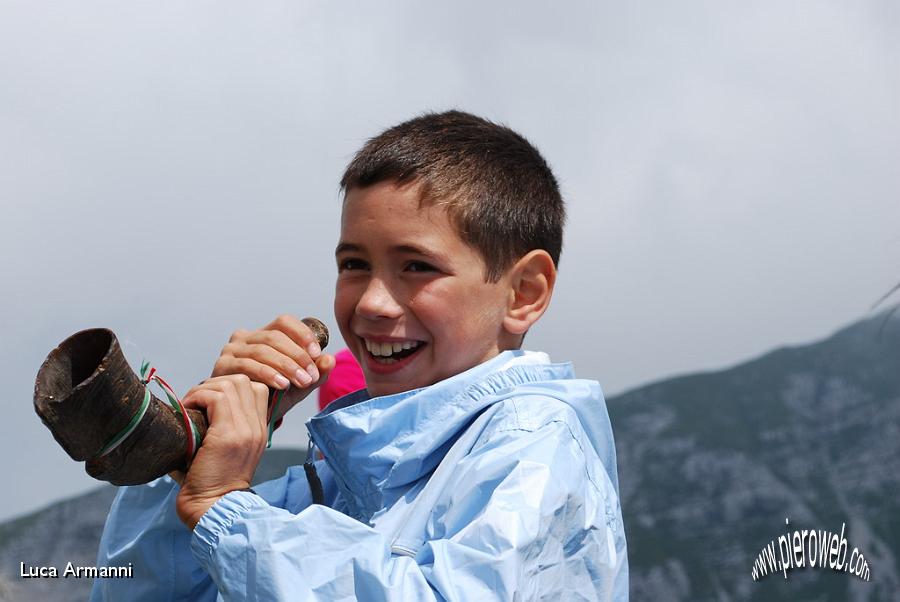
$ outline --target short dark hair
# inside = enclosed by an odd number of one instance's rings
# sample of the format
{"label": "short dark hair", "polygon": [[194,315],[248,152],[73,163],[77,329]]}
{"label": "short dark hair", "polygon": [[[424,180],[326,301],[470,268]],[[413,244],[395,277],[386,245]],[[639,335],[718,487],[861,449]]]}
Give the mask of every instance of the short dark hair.
{"label": "short dark hair", "polygon": [[394,181],[400,186],[415,182],[421,185],[420,207],[438,204],[445,207],[463,239],[481,253],[487,266],[485,280],[495,282],[519,258],[533,249],[545,249],[558,267],[561,252],[565,209],[556,179],[547,163],[534,146],[510,128],[464,112],[454,110],[441,113],[427,113],[390,128],[368,141],[357,153],[346,169],[340,183],[345,193],[352,188],[361,188],[387,181]]}

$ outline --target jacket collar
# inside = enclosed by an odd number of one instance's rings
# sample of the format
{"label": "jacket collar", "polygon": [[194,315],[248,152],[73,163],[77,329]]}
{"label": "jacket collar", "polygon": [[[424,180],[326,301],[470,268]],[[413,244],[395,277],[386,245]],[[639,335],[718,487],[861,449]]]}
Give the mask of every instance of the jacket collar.
{"label": "jacket collar", "polygon": [[503,352],[496,357],[457,375],[428,387],[370,399],[364,390],[338,399],[322,412],[306,421],[311,437],[342,486],[365,509],[372,513],[381,507],[385,490],[404,487],[432,471],[456,439],[483,409],[509,396],[518,385],[535,382],[575,378],[570,364],[551,364],[544,354],[529,354],[520,350]]}

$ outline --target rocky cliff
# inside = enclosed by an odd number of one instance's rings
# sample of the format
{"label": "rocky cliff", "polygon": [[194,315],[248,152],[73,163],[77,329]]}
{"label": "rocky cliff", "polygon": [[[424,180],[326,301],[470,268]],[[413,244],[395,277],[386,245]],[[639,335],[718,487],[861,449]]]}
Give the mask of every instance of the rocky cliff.
{"label": "rocky cliff", "polygon": [[[849,326],[817,344],[781,349],[728,370],[667,380],[635,390],[608,401],[618,450],[620,483],[629,547],[633,600],[900,600],[900,320],[877,317]],[[840,531],[843,523],[850,548],[857,547],[870,564],[870,582],[827,569],[805,567],[755,580],[751,577],[754,559],[769,542],[794,529]]]}

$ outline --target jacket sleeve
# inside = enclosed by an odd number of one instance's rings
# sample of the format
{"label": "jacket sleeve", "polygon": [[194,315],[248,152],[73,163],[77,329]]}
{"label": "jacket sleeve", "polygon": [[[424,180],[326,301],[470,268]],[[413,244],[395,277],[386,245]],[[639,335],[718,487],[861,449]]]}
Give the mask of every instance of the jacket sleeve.
{"label": "jacket sleeve", "polygon": [[423,546],[406,554],[393,547],[388,535],[328,507],[311,505],[297,514],[274,508],[258,497],[235,491],[218,501],[197,524],[191,544],[194,556],[213,578],[225,600],[507,600],[557,596],[590,600],[627,600],[627,562],[618,499],[610,482],[597,482],[590,474],[605,474],[603,467],[589,472],[587,464],[598,461],[592,447],[586,450],[566,421],[554,421],[533,430],[513,429],[493,432],[456,465],[428,519]]}
{"label": "jacket sleeve", "polygon": [[[218,593],[214,582],[191,554],[190,546],[192,534],[178,518],[175,509],[175,499],[179,490],[178,485],[168,477],[163,477],[149,484],[120,488],[111,506],[98,551],[97,566],[131,566],[132,578],[95,578],[91,596],[92,601],[117,600],[151,601],[162,600],[214,600]],[[311,503],[308,486],[301,467],[293,467],[281,478],[255,486],[255,490],[270,504],[298,511]]]}
{"label": "jacket sleeve", "polygon": [[126,600],[145,601],[165,599],[176,600],[214,600],[216,594],[214,585],[206,573],[191,556],[189,547],[191,534],[175,513],[175,500],[179,487],[167,476],[146,485],[121,487],[113,502],[102,536],[96,566],[131,566],[133,578],[95,578],[91,596],[91,601],[114,600]]}

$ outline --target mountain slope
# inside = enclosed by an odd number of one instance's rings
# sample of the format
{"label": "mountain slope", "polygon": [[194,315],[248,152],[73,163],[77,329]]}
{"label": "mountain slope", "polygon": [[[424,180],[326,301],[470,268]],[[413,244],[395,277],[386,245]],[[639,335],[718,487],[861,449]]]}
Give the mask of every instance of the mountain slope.
{"label": "mountain slope", "polygon": [[[673,379],[646,386],[610,400],[609,405],[619,456],[619,472],[635,600],[894,600],[900,591],[900,366],[900,320],[894,319],[879,333],[884,321],[878,316],[849,327],[816,344],[779,350],[728,370]],[[825,529],[839,532],[846,522],[848,543],[867,556],[871,569],[870,583],[834,571],[808,567],[752,581],[752,562],[766,544],[793,529]]]}

